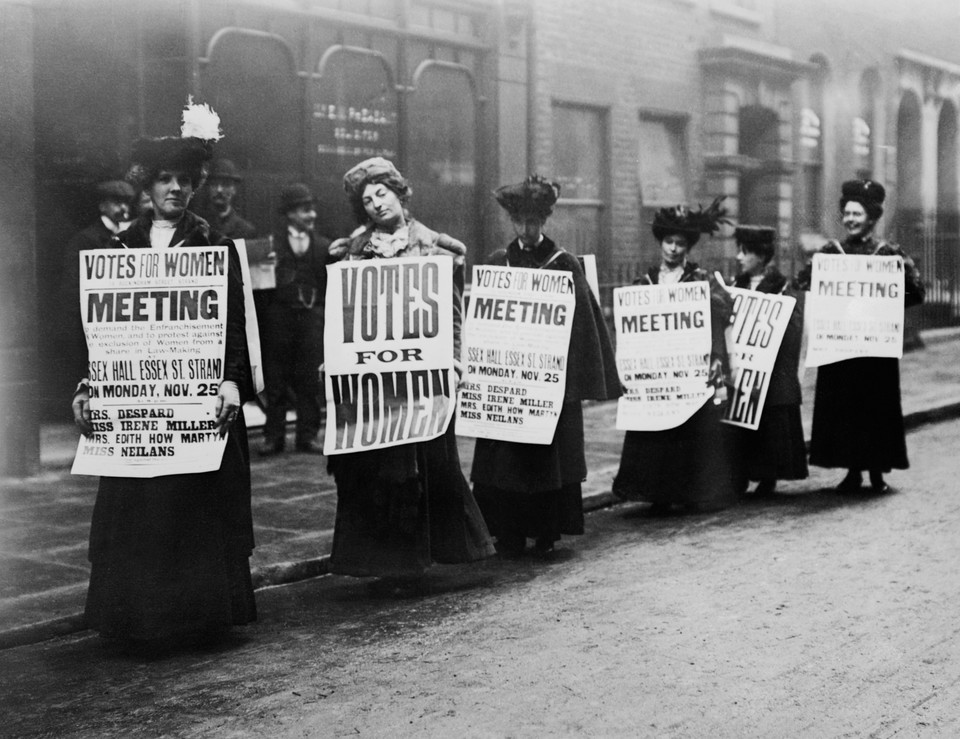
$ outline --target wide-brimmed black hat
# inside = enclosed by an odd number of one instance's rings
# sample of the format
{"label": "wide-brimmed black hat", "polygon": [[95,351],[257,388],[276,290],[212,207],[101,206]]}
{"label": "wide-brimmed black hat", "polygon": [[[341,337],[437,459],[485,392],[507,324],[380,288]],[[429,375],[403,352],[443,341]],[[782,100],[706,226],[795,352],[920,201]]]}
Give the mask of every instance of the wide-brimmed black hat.
{"label": "wide-brimmed black hat", "polygon": [[182,114],[181,136],[143,137],[134,142],[131,154],[131,166],[126,176],[127,180],[141,188],[147,187],[160,170],[171,170],[189,173],[194,188],[199,187],[206,173],[206,164],[211,158],[214,143],[222,137],[219,117],[207,104],[194,104],[190,98]]}
{"label": "wide-brimmed black hat", "polygon": [[306,184],[300,183],[291,183],[282,187],[280,194],[280,201],[279,213],[284,214],[303,205],[316,205],[316,200],[310,189]]}
{"label": "wide-brimmed black hat", "polygon": [[668,235],[681,235],[685,237],[691,247],[696,244],[702,234],[712,234],[718,232],[721,224],[732,224],[726,217],[726,211],[721,204],[726,196],[718,196],[705,210],[701,205],[696,212],[684,205],[680,205],[662,208],[657,211],[651,224],[653,234],[657,241],[663,241]]}
{"label": "wide-brimmed black hat", "polygon": [[561,187],[559,183],[553,182],[535,173],[519,183],[500,187],[494,193],[496,200],[511,216],[531,214],[545,219],[552,213],[553,207],[559,198]]}
{"label": "wide-brimmed black hat", "polygon": [[212,162],[208,175],[208,179],[221,179],[237,182],[244,181],[232,159],[218,158]]}
{"label": "wide-brimmed black hat", "polygon": [[124,203],[132,203],[136,197],[136,193],[134,189],[128,182],[121,180],[111,180],[102,182],[96,184],[96,193],[99,201],[112,200]]}

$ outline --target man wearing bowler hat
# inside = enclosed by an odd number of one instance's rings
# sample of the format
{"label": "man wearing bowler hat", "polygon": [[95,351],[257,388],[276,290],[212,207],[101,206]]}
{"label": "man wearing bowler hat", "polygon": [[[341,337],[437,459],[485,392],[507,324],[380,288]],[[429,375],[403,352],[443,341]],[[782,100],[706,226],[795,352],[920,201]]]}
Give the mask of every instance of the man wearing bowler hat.
{"label": "man wearing bowler hat", "polygon": [[115,235],[127,227],[132,216],[131,210],[137,195],[132,185],[122,179],[99,182],[95,189],[98,204],[99,218],[73,236],[65,247],[60,293],[65,319],[62,324],[61,355],[66,357],[64,369],[71,378],[85,375],[87,371],[86,360],[86,347],[79,305],[79,251],[106,248]]}
{"label": "man wearing bowler hat", "polygon": [[294,182],[283,187],[280,194],[280,211],[286,222],[274,235],[276,289],[264,317],[264,361],[266,408],[265,437],[261,455],[268,456],[283,452],[285,444],[285,422],[288,405],[287,387],[295,393],[296,422],[295,449],[300,452],[320,454],[321,450],[316,438],[320,427],[320,389],[317,370],[323,359],[324,307],[329,240],[314,232],[317,216],[316,200],[307,185]]}
{"label": "man wearing bowler hat", "polygon": [[208,221],[213,229],[231,239],[251,239],[256,235],[257,229],[239,214],[234,203],[239,183],[243,180],[234,163],[228,159],[218,159],[213,162],[206,181],[206,199],[208,206],[199,214]]}

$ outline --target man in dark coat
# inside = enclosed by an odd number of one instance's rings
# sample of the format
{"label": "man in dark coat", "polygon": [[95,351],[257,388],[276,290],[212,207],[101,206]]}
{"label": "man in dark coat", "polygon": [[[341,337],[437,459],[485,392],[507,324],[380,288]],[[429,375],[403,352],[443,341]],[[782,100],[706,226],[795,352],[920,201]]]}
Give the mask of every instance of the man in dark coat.
{"label": "man in dark coat", "polygon": [[207,206],[200,211],[199,215],[209,222],[212,229],[229,239],[252,239],[257,233],[255,226],[240,215],[234,204],[238,186],[243,179],[234,163],[228,159],[218,159],[213,162],[205,184]]}
{"label": "man in dark coat", "polygon": [[284,450],[288,387],[295,393],[297,414],[295,444],[297,451],[318,454],[322,451],[316,440],[321,420],[320,392],[318,369],[323,360],[324,305],[329,241],[314,231],[317,216],[316,201],[306,184],[294,183],[282,188],[280,212],[286,217],[285,226],[275,234],[273,240],[276,257],[276,289],[263,317],[263,347],[266,405],[265,442],[259,453],[267,457]]}
{"label": "man in dark coat", "polygon": [[65,357],[64,370],[70,379],[86,374],[86,347],[79,308],[79,251],[106,248],[113,237],[127,226],[131,216],[131,209],[136,196],[134,188],[127,182],[120,180],[100,182],[96,187],[99,215],[97,220],[74,235],[66,245],[61,279],[60,296],[64,320],[61,324],[63,334],[60,339],[61,355]]}

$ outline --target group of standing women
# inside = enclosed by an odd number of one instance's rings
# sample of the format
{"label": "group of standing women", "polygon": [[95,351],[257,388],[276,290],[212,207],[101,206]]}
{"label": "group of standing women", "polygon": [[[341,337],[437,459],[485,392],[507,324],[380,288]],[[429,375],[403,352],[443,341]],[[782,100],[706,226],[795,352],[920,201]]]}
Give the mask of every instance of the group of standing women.
{"label": "group of standing women", "polygon": [[[337,483],[338,502],[330,568],[333,573],[375,578],[374,589],[390,594],[420,592],[423,572],[432,564],[475,561],[498,551],[509,557],[522,555],[531,540],[536,552],[549,553],[562,535],[583,533],[582,484],[586,476],[581,401],[618,398],[621,388],[603,315],[578,260],[542,232],[561,191],[559,185],[534,176],[495,192],[515,228],[516,238],[488,258],[489,264],[571,272],[576,299],[563,404],[552,444],[537,445],[478,438],[469,486],[462,472],[453,424],[435,440],[331,457],[328,466]],[[91,576],[85,613],[89,627],[133,645],[170,646],[194,639],[214,639],[257,618],[249,564],[253,545],[249,459],[242,407],[252,396],[239,261],[234,245],[186,210],[211,155],[211,141],[186,136],[139,140],[134,147],[131,177],[148,193],[154,207],[113,242],[113,248],[190,248],[221,244],[230,250],[224,376],[214,408],[219,431],[229,439],[218,471],[145,478],[102,477],[93,514],[90,541]],[[660,432],[628,432],[614,490],[624,498],[648,501],[663,509],[678,505],[712,508],[728,504],[748,476],[759,481],[757,492],[772,492],[777,480],[806,476],[796,376],[799,340],[795,336],[776,375],[759,432],[753,432],[746,466],[731,464],[731,451],[744,441],[720,428],[718,407],[709,402],[680,427]],[[819,377],[812,463],[850,468],[842,489],[856,488],[863,468],[869,470],[874,488],[882,485],[882,472],[906,465],[896,360],[852,360]],[[408,210],[411,187],[391,162],[375,157],[355,166],[343,177],[347,199],[362,228],[330,246],[332,260],[441,257],[453,264],[454,361],[458,373],[466,246],[412,218]],[[714,233],[723,219],[716,204],[704,212],[677,208],[660,210],[652,227],[661,247],[661,263],[642,278],[652,284],[691,281],[710,282],[713,331],[710,383],[721,383],[727,360],[723,333],[732,302],[721,284],[686,257],[702,233]],[[781,292],[787,282],[772,265],[773,229],[737,229],[743,271],[736,284],[763,291]],[[870,231],[879,214],[845,188],[843,206],[849,253],[901,253],[894,246],[873,240]],[[82,433],[91,433],[90,393],[84,380],[73,398],[74,417]],[[861,203],[867,219],[854,218],[852,202]],[[879,185],[863,186],[873,196]],[[923,294],[914,280],[912,295]]]}

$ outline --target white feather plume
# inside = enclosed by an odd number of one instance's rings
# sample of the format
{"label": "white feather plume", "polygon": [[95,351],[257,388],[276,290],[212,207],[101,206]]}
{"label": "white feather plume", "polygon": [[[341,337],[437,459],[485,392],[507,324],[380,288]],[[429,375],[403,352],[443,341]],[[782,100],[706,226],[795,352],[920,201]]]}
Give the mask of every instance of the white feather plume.
{"label": "white feather plume", "polygon": [[193,137],[208,141],[218,141],[223,137],[220,128],[220,116],[207,104],[194,104],[191,95],[182,113],[181,138]]}

